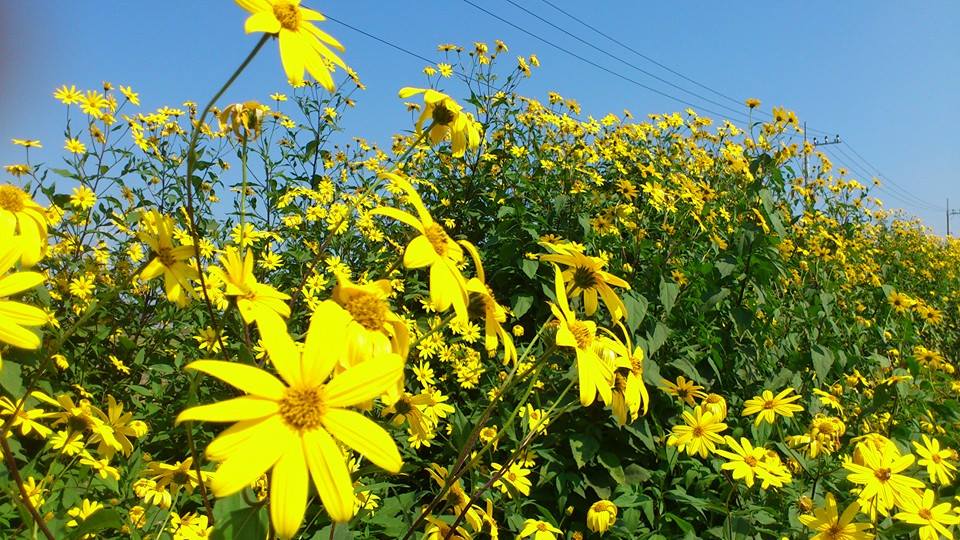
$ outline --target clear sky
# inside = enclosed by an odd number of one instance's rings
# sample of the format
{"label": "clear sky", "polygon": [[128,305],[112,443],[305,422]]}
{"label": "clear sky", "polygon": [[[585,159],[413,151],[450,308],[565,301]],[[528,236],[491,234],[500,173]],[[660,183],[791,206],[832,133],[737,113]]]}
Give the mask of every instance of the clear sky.
{"label": "clear sky", "polygon": [[[836,159],[864,175],[877,169],[888,179],[887,192],[877,193],[891,207],[902,207],[943,234],[945,198],[960,209],[960,146],[956,130],[960,122],[960,2],[949,0],[914,2],[882,0],[779,2],[667,2],[550,0],[553,4],[667,67],[736,100],[759,97],[765,110],[776,104],[792,108],[813,129],[839,134],[847,144],[825,147]],[[38,158],[55,164],[62,154],[63,109],[50,95],[62,83],[97,89],[103,80],[134,86],[146,108],[207,100],[258,39],[243,33],[244,11],[229,0],[110,1],[80,0],[4,0],[0,20],[0,164],[22,162],[22,149],[9,144],[9,138],[37,138],[45,144]],[[305,5],[438,62],[437,43],[505,40],[511,55],[537,53],[544,65],[519,91],[540,98],[550,89],[580,100],[585,113],[598,116],[628,108],[636,114],[682,110],[686,106],[582,62],[459,0],[388,1],[382,0],[304,1]],[[423,86],[422,62],[330,20],[322,26],[346,45],[345,60],[358,71],[369,89],[357,95],[358,105],[343,121],[348,134],[385,142],[390,134],[410,128],[410,117],[395,94],[402,85]],[[719,112],[732,113],[661,82],[561,32],[504,0],[471,0],[516,25],[637,82]],[[519,5],[621,59],[702,96],[734,108],[738,106],[659,67],[596,34],[541,0],[514,0]],[[224,100],[262,99],[286,86],[275,44],[270,43]],[[960,231],[960,216],[954,217],[952,231]],[[463,88],[452,82],[448,86],[454,95]]]}

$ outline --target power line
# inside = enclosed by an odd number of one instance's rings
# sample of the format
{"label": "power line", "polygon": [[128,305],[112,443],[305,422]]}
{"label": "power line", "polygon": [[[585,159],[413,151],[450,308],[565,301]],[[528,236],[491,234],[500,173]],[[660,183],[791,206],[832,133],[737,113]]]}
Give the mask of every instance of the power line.
{"label": "power line", "polygon": [[[906,198],[902,195],[882,184],[875,186],[887,198],[908,208],[921,211],[929,211],[932,209],[925,205],[921,205]],[[848,162],[850,158],[842,159],[839,155],[839,147],[835,147],[829,150],[824,147],[823,151],[830,159],[834,163],[843,168],[864,179],[871,176],[857,166],[852,165]]]}
{"label": "power line", "polygon": [[923,203],[938,210],[946,210],[943,206],[928,202],[914,195],[908,190],[882,173],[878,168],[868,161],[849,144],[847,141],[845,145],[863,164],[865,164],[868,170],[871,169],[876,172],[878,178],[880,178],[894,187]]}
{"label": "power line", "polygon": [[[877,171],[876,175],[870,174],[869,169],[865,169],[860,172],[867,172],[867,176],[874,176],[885,181],[889,186],[889,191],[894,191],[898,192],[904,197],[910,200],[913,200],[915,205],[939,211],[944,209],[943,207],[933,204],[918,197],[895,182],[884,177]],[[862,165],[848,154],[840,147],[835,149],[850,162],[858,165]],[[847,148],[852,149],[849,144],[845,142],[844,144]]]}
{"label": "power line", "polygon": [[605,50],[559,26],[521,5],[513,0],[504,0],[515,7],[584,44],[591,48],[604,54],[656,80],[673,88],[691,95],[699,99],[737,114],[743,114],[742,109],[745,103],[739,102],[740,108],[734,109],[727,105],[711,99],[673,83],[624,59]]}
{"label": "power line", "polygon": [[541,0],[546,4],[568,17],[610,41],[663,69],[703,89],[710,91],[716,95],[739,105],[743,105],[743,101],[731,97],[719,91],[682,74],[633,48],[577,17],[548,0]]}
{"label": "power line", "polygon": [[525,29],[482,7],[470,0],[461,0],[482,12],[541,42],[600,70],[661,96],[725,119],[735,122],[743,121],[704,107],[654,88],[606,67],[596,63],[586,58]]}

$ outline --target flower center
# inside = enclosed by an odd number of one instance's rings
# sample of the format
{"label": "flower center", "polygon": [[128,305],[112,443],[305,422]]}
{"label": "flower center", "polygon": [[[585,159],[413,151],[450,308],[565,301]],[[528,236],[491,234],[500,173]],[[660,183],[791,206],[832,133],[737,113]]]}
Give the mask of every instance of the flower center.
{"label": "flower center", "polygon": [[439,125],[449,125],[454,119],[454,114],[442,101],[434,107],[432,114],[432,118],[435,123]]}
{"label": "flower center", "polygon": [[643,373],[643,361],[641,357],[631,356],[630,360],[631,362],[631,370],[634,375],[641,376]]}
{"label": "flower center", "polygon": [[171,267],[176,263],[176,259],[172,254],[172,248],[162,247],[157,255],[157,256],[162,264],[167,267]]}
{"label": "flower center", "polygon": [[442,257],[446,255],[448,248],[448,238],[444,230],[438,224],[431,224],[425,227],[424,233],[436,253]]}
{"label": "flower center", "polygon": [[702,426],[697,426],[693,428],[692,433],[694,437],[703,437],[705,433],[705,432]]}
{"label": "flower center", "polygon": [[185,485],[189,482],[190,478],[188,474],[184,471],[176,471],[172,476],[172,481],[177,484]]}
{"label": "flower center", "polygon": [[547,528],[547,524],[543,522],[542,522],[537,525],[537,529],[540,531],[544,531],[544,532],[548,530]]}
{"label": "flower center", "polygon": [[290,387],[285,391],[284,396],[279,403],[279,412],[284,421],[290,426],[302,431],[314,429],[320,426],[326,408],[323,402],[322,385],[317,387],[303,388]]}
{"label": "flower center", "polygon": [[918,512],[918,516],[926,520],[931,520],[933,516],[931,510],[926,508],[921,508]]}
{"label": "flower center", "polygon": [[508,472],[506,476],[507,476],[508,481],[513,482],[517,481],[517,475],[513,472]]}
{"label": "flower center", "polygon": [[833,523],[824,533],[826,540],[840,540],[845,537],[843,527],[841,527],[839,523]]}
{"label": "flower center", "polygon": [[273,5],[273,13],[276,18],[284,29],[295,32],[299,29],[302,17],[298,8],[294,5],[285,1],[281,1]]}
{"label": "flower center", "polygon": [[577,343],[578,348],[582,350],[588,349],[591,345],[594,337],[589,327],[581,321],[576,321],[568,327],[573,334]]}
{"label": "flower center", "polygon": [[574,286],[583,289],[590,289],[596,287],[600,280],[596,272],[589,268],[581,266],[575,269],[573,279]]}
{"label": "flower center", "polygon": [[747,456],[744,458],[744,462],[751,467],[756,467],[758,463],[757,459],[753,456]]}
{"label": "flower center", "polygon": [[891,470],[888,468],[880,468],[875,471],[875,477],[882,482],[888,481],[891,477]]}
{"label": "flower center", "polygon": [[398,415],[406,415],[412,411],[413,407],[409,400],[405,398],[401,398],[394,404],[394,408]]}
{"label": "flower center", "polygon": [[345,307],[355,321],[368,330],[373,331],[377,331],[382,329],[384,325],[387,312],[387,304],[375,295],[367,292],[363,292],[347,300]]}
{"label": "flower center", "polygon": [[768,410],[773,409],[775,408],[776,404],[774,401],[770,400],[764,402],[763,407],[763,408]]}
{"label": "flower center", "polygon": [[16,187],[11,185],[2,185],[0,188],[0,209],[7,210],[13,212],[20,212],[24,207],[24,200],[27,196],[23,191]]}
{"label": "flower center", "polygon": [[931,460],[935,463],[939,464],[942,460],[941,456],[937,455],[938,454],[934,454],[931,456]]}

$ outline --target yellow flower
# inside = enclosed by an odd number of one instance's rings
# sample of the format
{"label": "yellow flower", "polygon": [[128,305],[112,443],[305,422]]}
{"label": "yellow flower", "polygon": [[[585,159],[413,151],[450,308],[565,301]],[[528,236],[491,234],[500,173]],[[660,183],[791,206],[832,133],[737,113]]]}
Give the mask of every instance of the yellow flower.
{"label": "yellow flower", "polygon": [[600,533],[602,535],[613,526],[616,521],[618,510],[617,506],[612,502],[608,500],[600,500],[591,505],[587,513],[586,523],[589,530]]}
{"label": "yellow flower", "polygon": [[722,464],[721,469],[731,471],[735,480],[743,479],[748,487],[752,487],[759,470],[763,466],[766,450],[762,447],[754,447],[747,438],[741,437],[739,444],[733,437],[725,436],[726,443],[734,452],[716,449],[716,454],[727,458],[729,462]]}
{"label": "yellow flower", "polygon": [[218,117],[221,132],[231,131],[239,140],[243,141],[259,135],[261,131],[263,116],[270,108],[255,101],[247,101],[247,102],[228,105],[221,111]]}
{"label": "yellow flower", "polygon": [[406,247],[403,259],[404,266],[412,269],[430,267],[430,291],[433,308],[440,312],[446,311],[452,304],[459,319],[467,320],[468,291],[466,282],[457,265],[463,261],[464,253],[460,245],[449,237],[444,228],[433,220],[415,189],[405,180],[393,173],[382,173],[407,195],[417,212],[417,217],[398,209],[386,207],[374,208],[371,212],[394,218],[414,228],[420,233]]}
{"label": "yellow flower", "polygon": [[667,441],[668,446],[677,446],[680,452],[686,451],[689,456],[699,454],[701,458],[705,458],[711,453],[716,452],[716,444],[722,444],[725,440],[718,434],[727,428],[726,424],[718,421],[713,413],[706,411],[700,406],[696,406],[693,412],[684,411],[682,415],[686,425],[678,425],[673,427]]}
{"label": "yellow flower", "polygon": [[415,129],[418,135],[422,132],[424,121],[431,119],[429,137],[432,145],[436,145],[449,136],[451,140],[453,157],[462,157],[467,149],[477,148],[480,143],[482,126],[476,121],[471,113],[464,112],[462,107],[454,100],[445,94],[432,89],[425,89],[409,87],[404,87],[399,92],[399,98],[405,99],[418,94],[424,94],[424,107],[415,125]]}
{"label": "yellow flower", "polygon": [[95,205],[97,198],[95,193],[88,186],[78,186],[71,191],[70,203],[74,206],[82,210],[89,210]]}
{"label": "yellow flower", "polygon": [[[85,520],[97,511],[103,508],[103,504],[98,502],[92,502],[85,497],[82,501],[81,506],[70,508],[67,513],[72,519],[66,523],[68,527],[77,527]],[[84,535],[84,538],[90,538],[94,535]]]}
{"label": "yellow flower", "polygon": [[71,85],[68,87],[64,84],[54,92],[54,97],[62,103],[68,105],[79,103],[82,101],[83,97],[82,93],[78,91],[75,85]]}
{"label": "yellow flower", "polygon": [[0,238],[10,238],[16,234],[23,237],[21,260],[23,265],[29,267],[35,265],[43,256],[47,248],[47,231],[48,223],[44,208],[39,205],[26,193],[18,187],[8,184],[2,184],[0,188]]}
{"label": "yellow flower", "polygon": [[389,354],[353,367],[328,380],[335,366],[346,354],[346,343],[342,338],[350,321],[349,314],[332,301],[324,301],[318,306],[311,319],[302,353],[286,331],[265,331],[263,340],[271,360],[282,380],[256,367],[230,362],[201,360],[191,363],[187,368],[211,375],[249,394],[213,404],[190,408],[180,414],[176,421],[238,422],[210,443],[206,450],[208,459],[221,462],[210,487],[216,496],[223,497],[238,492],[253,483],[263,473],[272,468],[270,507],[271,520],[281,538],[291,538],[300,527],[307,504],[308,477],[312,477],[321,500],[334,522],[348,522],[354,514],[353,486],[343,453],[337,446],[337,440],[361,454],[378,466],[394,473],[401,468],[401,458],[393,440],[385,430],[364,416],[347,408],[380,395],[402,376],[403,362],[397,355]]}
{"label": "yellow flower", "polygon": [[300,6],[300,0],[236,0],[237,4],[252,14],[245,22],[245,33],[262,32],[278,36],[281,59],[287,78],[295,85],[302,85],[304,70],[331,93],[335,90],[330,63],[347,70],[347,65],[329,48],[332,47],[342,52],[344,48],[340,42],[314,25],[311,21],[324,21],[325,17],[319,12]]}
{"label": "yellow flower", "polygon": [[392,287],[389,280],[381,280],[361,285],[353,284],[345,274],[338,273],[338,285],[333,288],[332,299],[345,309],[352,317],[345,336],[348,352],[343,364],[339,368],[346,368],[386,353],[392,352],[406,360],[409,348],[409,331],[404,321],[389,309],[388,299],[392,293]]}
{"label": "yellow flower", "polygon": [[903,313],[907,311],[917,303],[917,301],[904,294],[894,291],[892,291],[888,296],[888,301],[895,311],[899,313]]}
{"label": "yellow flower", "polygon": [[291,297],[268,285],[259,283],[253,274],[254,258],[252,251],[247,251],[243,257],[234,246],[229,246],[220,255],[221,268],[212,268],[211,272],[217,274],[226,285],[225,295],[236,297],[237,306],[244,321],[248,324],[256,321],[260,327],[265,324],[282,324],[281,318],[289,317],[290,309],[286,303]]}
{"label": "yellow flower", "polygon": [[884,516],[888,515],[895,504],[902,507],[918,498],[915,489],[924,487],[923,482],[901,473],[913,463],[915,458],[912,454],[901,455],[894,445],[886,445],[878,450],[862,442],[856,446],[864,464],[858,464],[852,460],[844,463],[844,468],[851,472],[846,478],[851,482],[863,486],[859,494],[859,500],[865,512],[869,510],[871,517],[875,517],[878,512]]}
{"label": "yellow flower", "polygon": [[23,487],[33,507],[39,510],[45,501],[44,495],[47,490],[43,488],[43,482],[37,483],[34,477],[30,476],[23,482]]}
{"label": "yellow flower", "polygon": [[746,100],[745,99],[745,103],[748,108],[753,109],[758,107],[761,105],[761,101],[758,99],[754,98],[750,98]]}
{"label": "yellow flower", "polygon": [[795,390],[790,386],[774,396],[770,390],[764,390],[761,395],[745,401],[744,403],[743,416],[758,414],[754,425],[758,425],[763,421],[773,424],[777,415],[788,417],[792,417],[794,413],[802,411],[803,407],[792,402],[801,399],[799,395],[787,396]]}
{"label": "yellow flower", "polygon": [[183,305],[187,304],[192,287],[190,280],[198,278],[198,271],[187,262],[194,254],[194,247],[190,245],[174,247],[172,240],[173,222],[171,218],[154,210],[144,215],[141,221],[141,229],[137,236],[150,247],[153,257],[140,274],[141,280],[148,281],[163,274],[166,294],[170,301]]}
{"label": "yellow flower", "polygon": [[[31,289],[43,283],[44,279],[42,274],[35,272],[15,272],[7,274],[22,256],[24,242],[23,237],[13,237],[6,240],[0,248],[0,343],[6,343],[16,347],[31,350],[39,348],[41,341],[39,336],[26,328],[40,326],[47,323],[48,319],[46,314],[42,309],[8,299],[9,296]],[[0,365],[2,365],[2,357],[0,357]]]}
{"label": "yellow flower", "polygon": [[585,313],[590,317],[596,312],[598,305],[598,296],[603,300],[613,320],[617,321],[626,316],[627,311],[623,302],[610,286],[631,289],[626,281],[603,270],[605,263],[602,259],[585,255],[578,247],[571,244],[563,244],[542,242],[541,244],[555,253],[540,255],[541,259],[567,266],[563,273],[570,297],[575,298],[583,292]]}
{"label": "yellow flower", "polygon": [[705,397],[706,395],[703,391],[703,387],[698,385],[682,376],[678,376],[675,383],[665,379],[661,381],[662,386],[660,388],[669,394],[677,397],[690,406],[695,406],[696,399]]}
{"label": "yellow flower", "polygon": [[65,140],[64,149],[74,154],[83,154],[86,152],[86,148],[85,144],[76,138],[70,138]]}
{"label": "yellow flower", "polygon": [[12,141],[13,144],[27,148],[42,148],[42,144],[39,140],[19,139],[14,138]]}
{"label": "yellow flower", "polygon": [[[200,350],[207,351],[211,353],[215,353],[221,351],[221,337],[216,330],[209,326],[201,330],[197,336],[194,336],[198,343],[198,347]],[[224,337],[223,341],[226,341]]]}
{"label": "yellow flower", "polygon": [[497,302],[490,287],[486,284],[484,271],[479,253],[475,247],[468,242],[462,242],[463,246],[471,256],[474,262],[477,276],[467,281],[467,288],[470,294],[469,309],[471,318],[484,317],[484,343],[488,356],[494,356],[502,340],[504,348],[503,364],[511,363],[516,361],[518,357],[516,348],[510,334],[501,325],[506,322],[506,309]]}
{"label": "yellow flower", "polygon": [[576,356],[580,403],[585,407],[591,405],[599,394],[604,403],[612,403],[612,387],[614,380],[613,368],[598,355],[597,324],[590,320],[578,321],[575,313],[570,309],[561,272],[558,266],[554,265],[555,274],[555,292],[558,304],[550,303],[550,310],[560,323],[556,336],[556,344],[561,347],[570,347],[575,350]]}
{"label": "yellow flower", "polygon": [[540,520],[528,519],[524,522],[523,528],[518,536],[519,539],[530,537],[534,540],[556,540],[558,534],[563,535],[562,531],[549,523]]}
{"label": "yellow flower", "polygon": [[[528,496],[531,490],[532,484],[529,477],[531,470],[523,468],[519,463],[512,463],[507,470],[498,480],[494,482],[493,487],[498,488],[504,493],[509,495],[510,499],[514,497],[516,493],[524,496]],[[504,468],[499,464],[495,463],[491,463],[492,470],[498,472]]]}
{"label": "yellow flower", "polygon": [[847,506],[842,515],[838,514],[838,509],[833,493],[827,493],[824,507],[815,509],[813,515],[802,515],[798,518],[804,525],[817,533],[810,538],[810,540],[871,540],[874,536],[867,532],[873,525],[867,523],[852,523],[859,509],[856,501]]}
{"label": "yellow flower", "polygon": [[920,540],[940,540],[940,535],[951,540],[953,535],[948,526],[960,523],[960,517],[954,514],[954,509],[950,503],[945,502],[935,506],[935,493],[929,489],[925,489],[922,497],[906,502],[902,507],[904,511],[897,513],[894,517],[898,520],[921,526],[918,532]]}
{"label": "yellow flower", "polygon": [[639,408],[643,407],[643,416],[647,413],[650,397],[643,380],[643,367],[644,353],[641,346],[633,347],[629,334],[622,324],[618,323],[625,336],[626,344],[611,336],[606,343],[607,349],[616,356],[612,363],[615,368],[611,407],[615,417],[620,425],[626,424],[628,413],[632,422],[641,416]]}
{"label": "yellow flower", "polygon": [[916,441],[911,442],[922,459],[917,460],[918,465],[926,467],[930,481],[946,486],[951,484],[956,473],[957,467],[949,459],[955,454],[949,449],[941,449],[939,441],[935,438],[931,439],[926,435],[922,435],[922,445]]}

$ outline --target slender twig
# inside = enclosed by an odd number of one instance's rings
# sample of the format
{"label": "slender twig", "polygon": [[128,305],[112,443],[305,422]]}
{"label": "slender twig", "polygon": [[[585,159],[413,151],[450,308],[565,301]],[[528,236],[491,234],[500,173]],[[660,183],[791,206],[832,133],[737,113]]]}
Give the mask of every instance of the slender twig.
{"label": "slender twig", "polygon": [[16,465],[12,451],[7,441],[6,437],[0,436],[0,448],[3,454],[6,467],[11,476],[14,480],[20,492],[22,502],[29,512],[37,525],[44,534],[48,540],[55,540],[55,538],[36,508],[33,504],[24,486],[23,480]]}

